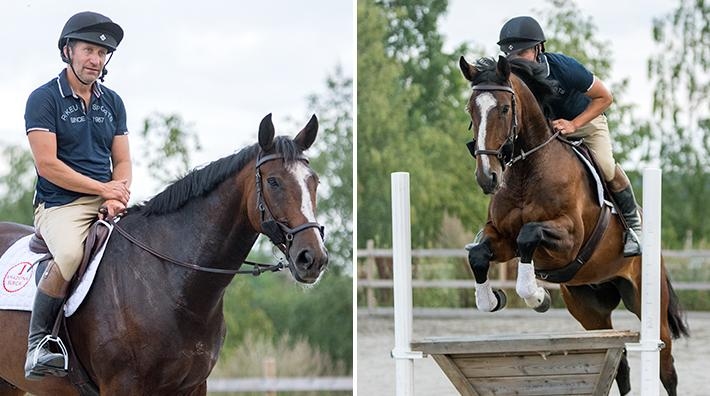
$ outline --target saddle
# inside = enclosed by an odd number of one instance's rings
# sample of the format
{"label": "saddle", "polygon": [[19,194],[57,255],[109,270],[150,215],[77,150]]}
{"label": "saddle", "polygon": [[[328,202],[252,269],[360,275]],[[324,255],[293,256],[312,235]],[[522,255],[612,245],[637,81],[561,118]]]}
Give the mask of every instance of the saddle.
{"label": "saddle", "polygon": [[[68,331],[64,311],[61,309],[56,319],[52,334],[54,337],[61,336],[66,342],[69,364],[68,378],[74,385],[82,396],[99,396],[98,388],[92,381],[75,353]],[[89,264],[104,244],[109,235],[109,229],[96,222],[90,227],[85,243],[83,256],[78,269],[70,282],[68,296],[74,292],[86,272]],[[37,262],[36,280],[38,284],[49,260],[53,257],[39,231],[36,230],[28,246],[32,252],[46,255]]]}
{"label": "saddle", "polygon": [[[109,235],[107,227],[100,227],[97,221],[90,228],[84,246],[84,253],[78,269],[71,280],[69,288],[69,295],[73,292],[86,271],[88,265],[101,248]],[[48,261],[53,258],[39,230],[35,228],[35,232],[29,242],[29,249],[34,253],[46,255],[39,260],[37,269],[35,273],[37,284],[44,271]]]}

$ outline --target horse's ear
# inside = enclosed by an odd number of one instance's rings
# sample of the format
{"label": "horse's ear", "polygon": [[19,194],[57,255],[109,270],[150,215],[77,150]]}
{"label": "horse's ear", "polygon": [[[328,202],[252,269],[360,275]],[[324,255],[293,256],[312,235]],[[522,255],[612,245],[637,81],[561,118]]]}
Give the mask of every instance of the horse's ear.
{"label": "horse's ear", "polygon": [[275,134],[274,126],[272,120],[272,114],[270,113],[263,118],[260,124],[258,137],[259,143],[263,151],[268,151],[272,147]]}
{"label": "horse's ear", "polygon": [[498,60],[496,74],[501,78],[507,81],[509,79],[511,71],[510,65],[506,57],[501,55]]}
{"label": "horse's ear", "polygon": [[306,150],[312,145],[316,138],[318,129],[318,120],[315,113],[311,118],[307,124],[297,135],[294,139],[294,141],[301,150]]}
{"label": "horse's ear", "polygon": [[461,56],[459,61],[459,65],[462,72],[465,78],[469,81],[473,81],[473,80],[478,73],[478,71],[470,64],[465,60],[464,56]]}

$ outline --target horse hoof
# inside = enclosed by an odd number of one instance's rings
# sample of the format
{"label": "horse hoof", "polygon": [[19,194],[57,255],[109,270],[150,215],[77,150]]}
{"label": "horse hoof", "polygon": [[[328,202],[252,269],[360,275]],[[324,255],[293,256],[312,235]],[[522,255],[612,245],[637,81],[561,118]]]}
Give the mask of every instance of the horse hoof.
{"label": "horse hoof", "polygon": [[507,296],[503,290],[501,289],[494,289],[493,292],[496,297],[497,301],[497,304],[491,312],[495,312],[504,309],[507,304]]}
{"label": "horse hoof", "polygon": [[547,311],[548,311],[551,306],[551,297],[549,291],[545,289],[544,291],[545,293],[542,303],[537,307],[533,309],[537,312],[543,313]]}

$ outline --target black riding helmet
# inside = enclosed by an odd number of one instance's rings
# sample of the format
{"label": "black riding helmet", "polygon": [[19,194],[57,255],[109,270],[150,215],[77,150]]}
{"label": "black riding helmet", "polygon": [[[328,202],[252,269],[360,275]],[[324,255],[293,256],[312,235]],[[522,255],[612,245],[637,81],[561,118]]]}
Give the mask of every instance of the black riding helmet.
{"label": "black riding helmet", "polygon": [[504,24],[500,32],[498,44],[503,52],[508,53],[515,52],[529,48],[546,41],[544,33],[540,25],[534,18],[527,16],[519,16],[511,19]]}
{"label": "black riding helmet", "polygon": [[75,14],[66,22],[59,38],[58,45],[61,55],[63,61],[67,63],[69,61],[65,56],[63,52],[63,48],[67,43],[69,39],[75,39],[99,45],[105,47],[109,53],[115,51],[122,39],[124,34],[123,30],[120,26],[104,15],[93,12],[88,11]]}

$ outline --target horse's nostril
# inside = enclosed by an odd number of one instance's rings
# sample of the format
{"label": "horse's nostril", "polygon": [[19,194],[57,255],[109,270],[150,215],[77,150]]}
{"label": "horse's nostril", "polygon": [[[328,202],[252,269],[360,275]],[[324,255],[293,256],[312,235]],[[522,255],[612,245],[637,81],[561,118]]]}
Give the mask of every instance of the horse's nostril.
{"label": "horse's nostril", "polygon": [[296,263],[300,265],[302,265],[306,268],[310,268],[313,263],[313,256],[309,249],[305,249],[300,252],[299,253],[296,259]]}

